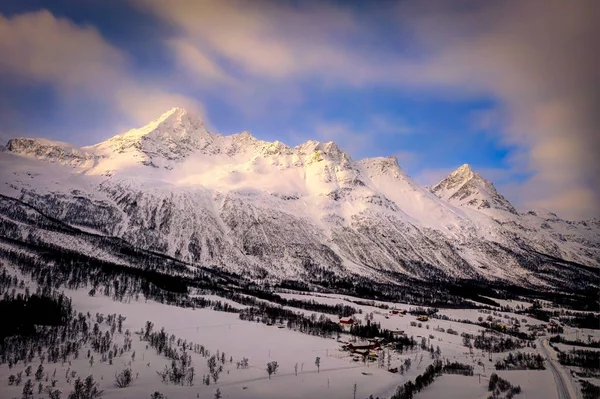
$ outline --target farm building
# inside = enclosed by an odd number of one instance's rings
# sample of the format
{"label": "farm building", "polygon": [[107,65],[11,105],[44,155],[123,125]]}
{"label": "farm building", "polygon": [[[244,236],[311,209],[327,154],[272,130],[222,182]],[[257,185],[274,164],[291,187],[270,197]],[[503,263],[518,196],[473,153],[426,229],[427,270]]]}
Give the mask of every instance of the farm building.
{"label": "farm building", "polygon": [[342,317],[339,319],[339,323],[345,330],[349,330],[351,326],[353,326],[355,323],[354,319],[350,317]]}

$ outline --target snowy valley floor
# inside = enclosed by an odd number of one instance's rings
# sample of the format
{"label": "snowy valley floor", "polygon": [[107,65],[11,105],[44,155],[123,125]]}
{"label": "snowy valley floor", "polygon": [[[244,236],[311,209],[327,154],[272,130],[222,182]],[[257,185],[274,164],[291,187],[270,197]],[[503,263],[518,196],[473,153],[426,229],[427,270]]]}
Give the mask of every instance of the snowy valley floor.
{"label": "snowy valley floor", "polygon": [[[214,398],[218,387],[223,398],[256,399],[279,398],[347,398],[390,397],[399,386],[423,373],[426,367],[433,362],[430,352],[419,348],[401,353],[388,352],[392,369],[411,359],[412,367],[402,375],[387,371],[387,366],[379,368],[377,362],[354,361],[350,353],[342,350],[338,339],[313,336],[279,326],[241,320],[237,314],[204,309],[181,308],[143,299],[118,302],[100,294],[90,296],[87,289],[63,290],[71,298],[76,312],[90,313],[93,321],[97,314],[120,314],[125,317],[121,333],[114,332],[113,342],[123,344],[126,330],[131,330],[133,339],[131,350],[115,357],[112,365],[97,358],[92,366],[83,349],[78,359],[71,359],[64,363],[43,363],[45,376],[54,375],[64,399],[72,389],[74,375],[83,377],[93,375],[103,391],[103,398],[148,398],[157,390],[169,398]],[[442,375],[416,395],[417,399],[450,398],[488,398],[487,385],[496,361],[507,356],[509,352],[489,354],[476,349],[471,352],[465,347],[461,336],[447,333],[448,329],[475,335],[479,334],[480,326],[447,320],[430,319],[420,327],[411,325],[415,316],[395,314],[379,307],[352,303],[360,299],[338,295],[281,293],[281,297],[308,300],[329,304],[343,303],[361,310],[355,317],[362,318],[372,313],[373,321],[390,330],[402,330],[417,341],[427,340],[427,346],[440,347],[442,361],[458,362],[474,366],[474,376]],[[147,321],[154,323],[154,332],[163,328],[178,339],[203,345],[211,354],[224,353],[223,370],[216,383],[212,379],[209,386],[203,384],[203,376],[209,373],[206,356],[189,351],[196,376],[192,385],[163,384],[157,372],[172,363],[139,337]],[[499,375],[523,390],[516,398],[531,399],[558,399],[553,373],[547,370],[497,371]],[[8,384],[9,376],[25,369],[23,361],[9,368],[7,364],[0,364],[0,398],[21,398],[23,383],[18,386]],[[475,322],[479,316],[488,317],[475,309],[440,309],[439,313],[454,319],[469,319]],[[130,366],[134,377],[131,385],[125,388],[114,387],[115,374]],[[387,305],[399,310],[412,308],[406,304],[373,302],[372,305]],[[279,368],[270,379],[267,373],[267,363],[277,361]],[[31,363],[33,370],[31,377],[23,376],[24,381],[32,377],[40,362],[37,355]],[[34,398],[47,398],[46,393],[38,394],[38,381],[34,381]],[[522,315],[497,311],[499,317],[506,315],[523,319]],[[248,359],[249,367],[241,368],[236,364],[244,358]],[[527,317],[529,326],[544,322]],[[517,351],[537,353],[536,349],[525,347]],[[101,324],[102,332],[111,329],[107,324]],[[35,283],[29,282],[30,291],[36,291]],[[351,338],[343,333],[340,340],[347,341]],[[245,308],[240,304],[229,301],[234,307]],[[315,365],[316,357],[320,357],[320,368]],[[21,274],[9,267],[10,271],[22,278]],[[226,301],[218,296],[207,299]],[[43,377],[41,385],[49,385]],[[301,311],[309,315],[314,312]]]}

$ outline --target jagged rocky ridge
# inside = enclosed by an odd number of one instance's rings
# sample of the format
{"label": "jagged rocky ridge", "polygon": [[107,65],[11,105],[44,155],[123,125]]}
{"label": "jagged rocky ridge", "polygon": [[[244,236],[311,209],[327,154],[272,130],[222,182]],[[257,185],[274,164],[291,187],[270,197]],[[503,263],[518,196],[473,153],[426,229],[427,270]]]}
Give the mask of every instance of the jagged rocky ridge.
{"label": "jagged rocky ridge", "polygon": [[[176,107],[144,127],[130,131],[84,149],[42,139],[11,139],[0,156],[3,204],[0,208],[0,236],[17,242],[43,242],[123,263],[131,261],[88,237],[114,237],[137,248],[172,257],[188,265],[223,269],[254,277],[313,279],[359,274],[376,279],[398,279],[403,275],[433,280],[438,278],[499,279],[522,285],[559,285],[580,275],[592,275],[600,263],[600,224],[597,220],[574,222],[559,219],[555,214],[519,213],[488,181],[465,165],[429,190],[417,184],[400,167],[395,158],[377,158],[355,161],[334,144],[311,141],[295,147],[261,141],[246,132],[229,136],[210,133],[197,116]],[[48,219],[63,226],[58,230]],[[10,198],[20,201],[16,209]]]}

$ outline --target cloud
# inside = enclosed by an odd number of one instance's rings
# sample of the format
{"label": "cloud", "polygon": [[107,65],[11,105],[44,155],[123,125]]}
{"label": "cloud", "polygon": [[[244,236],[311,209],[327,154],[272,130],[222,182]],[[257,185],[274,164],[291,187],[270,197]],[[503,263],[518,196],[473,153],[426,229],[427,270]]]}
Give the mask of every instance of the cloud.
{"label": "cloud", "polygon": [[389,139],[395,136],[411,134],[415,130],[399,117],[389,117],[382,115],[372,115],[364,120],[358,127],[347,122],[339,120],[319,120],[312,124],[310,132],[301,134],[292,134],[293,141],[301,141],[313,138],[323,142],[333,141],[344,151],[348,153],[355,159],[374,156],[386,156],[393,155],[407,164],[413,162],[416,158],[416,154],[408,151],[398,151],[391,155],[387,149],[382,148],[382,139]]}
{"label": "cloud", "polygon": [[94,27],[77,25],[67,19],[57,18],[48,11],[42,10],[18,15],[8,18],[0,15],[0,54],[7,55],[0,58],[0,74],[11,77],[13,84],[47,86],[54,89],[62,101],[76,108],[82,96],[102,102],[134,123],[145,123],[175,105],[184,105],[199,111],[203,109],[196,100],[161,89],[158,85],[136,79],[131,67],[127,54],[106,41]]}
{"label": "cloud", "polygon": [[180,68],[187,73],[193,78],[201,78],[200,82],[212,82],[216,81],[220,83],[228,82],[233,83],[232,77],[227,74],[219,65],[187,40],[179,38],[166,39],[167,45],[173,50]]}
{"label": "cloud", "polygon": [[133,0],[133,4],[151,12],[177,29],[181,38],[186,38],[185,47],[175,45],[174,50],[186,58],[193,51],[204,59],[203,64],[214,64],[216,59],[226,60],[242,74],[273,79],[283,79],[311,71],[320,75],[336,76],[340,73],[345,74],[354,68],[350,62],[355,54],[342,50],[349,45],[343,40],[350,34],[357,34],[362,31],[350,12],[318,2],[304,2],[294,7],[286,3],[263,1],[250,2],[234,0],[228,1],[207,0],[199,2],[186,0],[176,0],[168,2],[157,0]]}
{"label": "cloud", "polygon": [[[39,83],[56,85],[61,91],[70,92],[80,90],[103,91],[105,81],[119,79],[119,70],[127,63],[124,55],[103,40],[95,28],[78,26],[65,19],[57,19],[47,10],[33,13],[21,14],[8,19],[0,15],[0,51],[7,56],[0,57],[0,70],[5,73],[10,73],[20,79]],[[100,77],[99,81],[90,77]]]}
{"label": "cloud", "polygon": [[388,134],[401,135],[406,135],[414,133],[415,131],[414,127],[410,126],[406,121],[401,118],[397,117],[392,118],[388,116],[382,115],[372,115],[368,118],[370,127],[375,131],[384,133]]}
{"label": "cloud", "polygon": [[406,23],[412,23],[419,42],[428,54],[413,66],[413,85],[429,87],[442,86],[490,95],[499,101],[498,113],[489,115],[479,122],[499,124],[499,140],[506,145],[517,147],[517,153],[512,158],[534,175],[523,187],[528,195],[523,202],[529,206],[552,208],[568,218],[600,213],[600,141],[600,119],[596,108],[600,102],[600,71],[596,66],[600,61],[597,45],[600,29],[597,19],[597,2],[590,0],[567,2],[551,0],[543,1],[463,2],[460,8],[446,2],[430,1],[421,9],[402,9]]}
{"label": "cloud", "polygon": [[[172,34],[163,41],[174,55],[179,69],[199,87],[219,97],[245,116],[256,119],[269,116],[275,108],[280,113],[291,114],[301,106],[311,101],[311,95],[307,94],[307,83],[314,86],[314,79],[318,80],[318,92],[341,84],[361,87],[371,82],[375,76],[370,69],[376,64],[370,61],[365,69],[365,59],[377,60],[381,57],[374,53],[367,57],[355,48],[369,49],[376,38],[361,23],[354,11],[315,1],[305,1],[293,5],[289,2],[232,0],[228,1],[210,0],[197,1],[183,0],[130,0],[131,4],[155,16],[158,22],[169,25]],[[371,41],[365,44],[367,36]]]}

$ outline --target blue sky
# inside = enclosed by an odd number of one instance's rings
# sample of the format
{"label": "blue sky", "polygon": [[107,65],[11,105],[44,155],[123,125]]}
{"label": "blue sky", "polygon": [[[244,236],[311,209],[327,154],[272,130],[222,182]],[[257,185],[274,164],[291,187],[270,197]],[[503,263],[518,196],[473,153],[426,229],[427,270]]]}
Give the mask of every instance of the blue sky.
{"label": "blue sky", "polygon": [[[582,0],[565,9],[558,0],[553,8],[541,1],[478,2],[474,1],[375,2],[219,1],[158,0],[94,1],[57,0],[53,1],[9,1],[0,3],[0,52],[12,55],[0,63],[0,135],[4,138],[15,136],[39,136],[85,145],[101,141],[128,128],[140,126],[177,104],[201,113],[212,130],[227,134],[248,130],[260,139],[296,145],[309,139],[335,141],[355,158],[396,155],[402,167],[422,184],[432,184],[465,162],[496,183],[501,192],[521,208],[550,208],[571,218],[598,215],[598,167],[595,155],[597,127],[585,112],[594,72],[581,66],[588,56],[567,46],[574,37],[584,50],[595,29],[587,16],[594,2]],[[539,73],[541,66],[559,59],[548,72]],[[533,28],[528,20],[534,16],[542,21]],[[565,16],[579,24],[563,23]]]}

